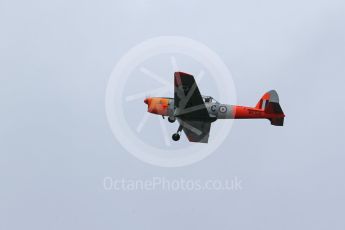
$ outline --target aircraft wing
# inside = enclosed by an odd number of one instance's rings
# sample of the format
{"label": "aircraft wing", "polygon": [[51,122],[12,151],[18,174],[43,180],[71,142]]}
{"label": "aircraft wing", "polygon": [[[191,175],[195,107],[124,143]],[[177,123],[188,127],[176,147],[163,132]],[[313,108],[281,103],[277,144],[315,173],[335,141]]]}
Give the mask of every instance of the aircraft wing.
{"label": "aircraft wing", "polygon": [[209,118],[209,114],[199,90],[197,85],[193,76],[189,74],[181,72],[175,72],[174,77],[174,93],[175,115],[177,117],[183,117],[187,119],[204,119]]}
{"label": "aircraft wing", "polygon": [[209,135],[211,126],[211,122],[209,121],[186,120],[179,119],[178,120],[178,121],[183,128],[183,130],[185,133],[189,141],[192,142],[208,143]]}

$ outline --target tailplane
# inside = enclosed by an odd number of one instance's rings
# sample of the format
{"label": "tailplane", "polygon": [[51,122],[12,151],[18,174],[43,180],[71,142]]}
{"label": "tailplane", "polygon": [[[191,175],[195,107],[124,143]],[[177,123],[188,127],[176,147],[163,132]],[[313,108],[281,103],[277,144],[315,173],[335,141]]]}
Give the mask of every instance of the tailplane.
{"label": "tailplane", "polygon": [[283,111],[279,103],[279,97],[276,91],[272,90],[264,94],[257,104],[255,108],[264,110],[266,114],[274,115],[272,114],[277,115],[272,118],[268,118],[270,121],[272,125],[279,126],[283,126],[284,122],[284,118],[285,116]]}

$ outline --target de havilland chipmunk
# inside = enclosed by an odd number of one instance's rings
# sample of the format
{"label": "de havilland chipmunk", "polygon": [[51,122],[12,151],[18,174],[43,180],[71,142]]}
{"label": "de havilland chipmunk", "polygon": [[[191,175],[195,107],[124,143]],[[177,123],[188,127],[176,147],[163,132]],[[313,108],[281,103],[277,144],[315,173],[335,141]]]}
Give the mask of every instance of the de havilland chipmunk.
{"label": "de havilland chipmunk", "polygon": [[145,99],[144,101],[148,106],[148,112],[166,117],[168,117],[168,121],[172,123],[177,120],[179,123],[179,127],[176,133],[172,134],[172,139],[177,142],[180,138],[180,132],[183,130],[190,142],[208,143],[211,123],[219,119],[268,119],[272,125],[279,126],[283,126],[285,116],[279,103],[279,98],[276,91],[272,90],[264,94],[255,107],[251,107],[223,104],[220,103],[210,96],[202,96],[200,92],[193,76],[189,74],[181,72],[175,72],[174,77],[174,98],[162,97],[150,97]]}

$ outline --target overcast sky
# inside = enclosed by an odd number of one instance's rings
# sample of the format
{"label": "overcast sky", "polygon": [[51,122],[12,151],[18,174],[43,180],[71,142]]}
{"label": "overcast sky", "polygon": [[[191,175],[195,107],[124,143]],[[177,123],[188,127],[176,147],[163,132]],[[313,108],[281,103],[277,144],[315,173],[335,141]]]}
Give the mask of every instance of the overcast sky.
{"label": "overcast sky", "polygon": [[[168,229],[260,229],[264,230],[289,229],[344,229],[345,195],[344,97],[345,55],[345,2],[341,0],[243,1],[169,1],[147,0],[123,1],[50,1],[36,0],[30,1],[0,0],[0,229]],[[106,117],[104,104],[105,92],[111,71],[124,54],[135,45],[150,38],[163,35],[184,36],[201,42],[217,53],[231,71],[237,92],[237,103],[254,106],[264,92],[271,89],[277,89],[286,118],[284,127],[274,127],[264,120],[235,121],[231,131],[221,146],[209,157],[193,165],[177,168],[162,168],[145,163],[130,155],[113,136]],[[157,191],[108,191],[103,188],[103,179],[108,176],[114,178],[148,179],[155,177],[201,179],[230,179],[236,177],[241,178],[243,188],[239,191],[179,191],[175,192]],[[150,121],[143,129],[142,135],[164,140],[159,130],[159,123]],[[154,71],[162,71],[158,62],[149,66]],[[177,129],[177,124],[172,125],[165,121],[168,131]],[[141,102],[135,108],[145,110],[145,105]],[[182,59],[178,59],[181,65],[188,66]],[[207,91],[205,82],[199,87]],[[183,134],[181,144],[187,145]]]}

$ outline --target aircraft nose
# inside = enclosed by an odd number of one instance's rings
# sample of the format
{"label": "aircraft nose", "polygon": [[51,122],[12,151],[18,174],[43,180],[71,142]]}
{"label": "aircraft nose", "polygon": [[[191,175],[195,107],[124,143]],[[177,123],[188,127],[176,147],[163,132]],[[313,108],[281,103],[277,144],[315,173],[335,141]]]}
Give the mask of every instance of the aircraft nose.
{"label": "aircraft nose", "polygon": [[148,104],[148,98],[145,98],[144,103],[147,104]]}

